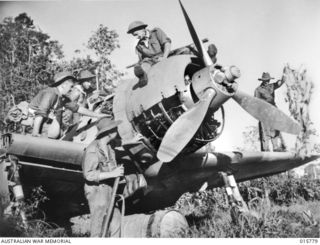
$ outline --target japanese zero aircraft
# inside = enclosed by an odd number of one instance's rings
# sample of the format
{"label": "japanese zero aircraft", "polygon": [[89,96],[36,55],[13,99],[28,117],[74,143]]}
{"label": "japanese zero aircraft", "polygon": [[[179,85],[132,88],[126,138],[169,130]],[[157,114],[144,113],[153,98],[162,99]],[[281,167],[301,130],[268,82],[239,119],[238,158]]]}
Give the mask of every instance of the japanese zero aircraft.
{"label": "japanese zero aircraft", "polygon": [[[224,186],[225,182],[220,173],[232,174],[237,182],[253,179],[283,172],[317,159],[320,156],[312,156],[303,159],[290,152],[212,152],[205,146],[215,140],[223,132],[224,118],[223,105],[231,98],[253,117],[270,127],[291,134],[300,134],[300,125],[275,107],[263,101],[241,92],[236,85],[240,75],[239,69],[234,66],[220,68],[213,64],[195,30],[184,8],[180,1],[181,8],[196,49],[195,53],[182,51],[152,66],[148,74],[147,84],[140,84],[137,78],[121,81],[113,94],[93,104],[93,109],[98,110],[110,108],[115,119],[123,122],[117,128],[123,145],[118,147],[118,157],[125,167],[125,175],[129,177],[121,186],[126,190],[126,214],[145,213],[165,208],[174,204],[183,193],[197,191],[206,183],[208,188]],[[14,171],[18,171],[23,188],[24,195],[28,196],[34,187],[41,185],[49,199],[44,208],[50,217],[68,218],[89,212],[83,189],[84,182],[81,170],[81,163],[84,149],[94,138],[97,131],[95,121],[82,120],[76,127],[59,140],[35,137],[14,133],[3,135],[3,160],[0,165],[1,194],[9,192],[7,177],[11,173],[7,165],[14,165]],[[141,188],[141,176],[147,184]]]}

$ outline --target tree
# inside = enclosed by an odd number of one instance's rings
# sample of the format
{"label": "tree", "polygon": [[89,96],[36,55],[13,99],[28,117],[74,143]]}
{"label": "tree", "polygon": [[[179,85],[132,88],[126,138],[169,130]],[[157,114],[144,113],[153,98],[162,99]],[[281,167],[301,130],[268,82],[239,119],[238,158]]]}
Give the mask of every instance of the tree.
{"label": "tree", "polygon": [[43,32],[34,25],[33,21],[26,13],[22,13],[13,19],[12,17],[6,17],[0,25],[0,112],[0,119],[3,119],[12,104],[12,95],[17,103],[24,100],[29,101],[42,87],[48,84],[53,74],[56,67],[56,62],[63,57],[62,47],[57,41],[51,40],[49,35]]}
{"label": "tree", "polygon": [[111,64],[110,55],[116,48],[120,48],[118,39],[118,35],[115,30],[110,30],[106,27],[100,24],[98,28],[89,39],[87,47],[95,52],[98,58],[98,64],[96,70],[96,74],[98,77],[99,81],[104,89],[109,92],[113,92],[114,86],[115,88],[116,81],[120,79],[124,74],[116,69],[115,65]]}
{"label": "tree", "polygon": [[309,106],[314,88],[314,85],[310,78],[307,76],[307,72],[306,68],[302,66],[298,69],[293,69],[289,67],[288,63],[283,70],[283,76],[287,87],[286,100],[289,104],[289,110],[294,119],[299,122],[302,130],[298,136],[295,146],[295,150],[297,154],[303,157],[308,156],[311,154],[314,147],[311,140],[312,136],[316,136],[317,134],[316,130],[313,128],[313,124],[310,119],[309,112]]}
{"label": "tree", "polygon": [[83,69],[87,69],[94,73],[98,76],[102,88],[108,92],[113,92],[115,82],[124,74],[117,70],[111,62],[110,55],[116,48],[119,48],[118,34],[114,30],[110,30],[101,24],[89,39],[86,47],[93,50],[98,58],[97,62],[89,56],[82,58],[74,58],[70,61],[64,61],[62,47],[58,41],[50,40],[50,36],[35,26],[33,21],[25,12],[14,18],[10,17],[5,18],[0,24],[0,120],[4,118],[13,103],[12,98],[13,96],[16,104],[24,100],[30,101],[40,89],[48,85],[52,80],[54,73],[64,70],[73,71]]}
{"label": "tree", "polygon": [[245,130],[245,131],[242,132],[243,139],[243,143],[242,147],[237,147],[237,150],[242,151],[259,151],[260,149],[260,144],[258,128],[257,126],[247,126]]}
{"label": "tree", "polygon": [[[94,51],[96,58],[93,58],[89,55],[83,58],[79,58],[81,56],[81,51],[78,49],[74,51],[75,55],[79,57],[71,59],[73,60],[67,62],[65,61],[59,63],[57,70],[68,70],[72,72],[76,72],[81,70],[86,69],[93,73],[97,76],[100,85],[99,89],[104,91],[110,93],[114,92],[115,85],[118,80],[123,76],[123,73],[116,69],[115,65],[111,63],[110,57],[111,53],[117,48],[119,48],[118,34],[114,30],[110,30],[102,25],[99,25],[98,29],[94,31],[92,35],[89,39],[86,46],[89,49]],[[92,84],[94,88],[96,84]]]}

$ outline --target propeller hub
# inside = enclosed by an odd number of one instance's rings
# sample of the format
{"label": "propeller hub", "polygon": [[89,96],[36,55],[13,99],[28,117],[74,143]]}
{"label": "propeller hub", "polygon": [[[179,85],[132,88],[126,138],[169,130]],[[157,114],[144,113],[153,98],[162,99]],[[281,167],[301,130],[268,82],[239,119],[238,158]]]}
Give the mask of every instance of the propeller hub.
{"label": "propeller hub", "polygon": [[240,69],[238,67],[234,66],[231,66],[227,68],[224,72],[227,80],[230,82],[234,81],[234,80],[239,78],[241,76]]}
{"label": "propeller hub", "polygon": [[224,67],[220,69],[216,69],[215,67],[212,67],[211,73],[213,73],[214,79],[214,81],[220,84],[233,82],[241,76],[241,74],[239,68],[235,66],[232,66],[228,67]]}

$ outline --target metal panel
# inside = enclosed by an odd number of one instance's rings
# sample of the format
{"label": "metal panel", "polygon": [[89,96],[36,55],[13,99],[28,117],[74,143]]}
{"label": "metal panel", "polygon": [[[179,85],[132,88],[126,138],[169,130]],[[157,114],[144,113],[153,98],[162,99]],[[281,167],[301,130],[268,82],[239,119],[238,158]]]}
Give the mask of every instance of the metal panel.
{"label": "metal panel", "polygon": [[118,131],[120,135],[123,140],[129,140],[133,138],[135,134],[134,130],[131,124],[128,119],[126,104],[129,103],[127,100],[131,91],[131,87],[139,80],[137,79],[131,79],[129,80],[124,80],[119,83],[115,91],[115,96],[113,102],[113,112],[116,120],[121,120],[122,122],[118,127]]}
{"label": "metal panel", "polygon": [[[187,88],[184,81],[184,75],[186,67],[191,61],[191,56],[187,55],[180,55],[178,56],[173,56],[162,62],[158,63],[151,67],[150,71],[148,73],[148,82],[146,86],[141,87],[133,89],[132,88],[127,101],[127,111],[128,115],[132,117],[133,113],[136,117],[141,114],[142,107],[145,110],[150,108],[163,99],[163,97],[169,97],[175,94],[177,90],[182,91],[186,90]],[[129,120],[133,118],[129,118]]]}

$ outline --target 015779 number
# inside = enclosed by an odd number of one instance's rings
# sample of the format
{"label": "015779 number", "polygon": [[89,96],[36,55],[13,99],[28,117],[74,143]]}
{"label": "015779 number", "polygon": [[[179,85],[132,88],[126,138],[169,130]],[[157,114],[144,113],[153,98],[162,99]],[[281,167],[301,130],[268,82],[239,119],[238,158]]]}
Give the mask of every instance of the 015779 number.
{"label": "015779 number", "polygon": [[319,240],[318,238],[300,238],[300,243],[303,244],[318,244]]}

